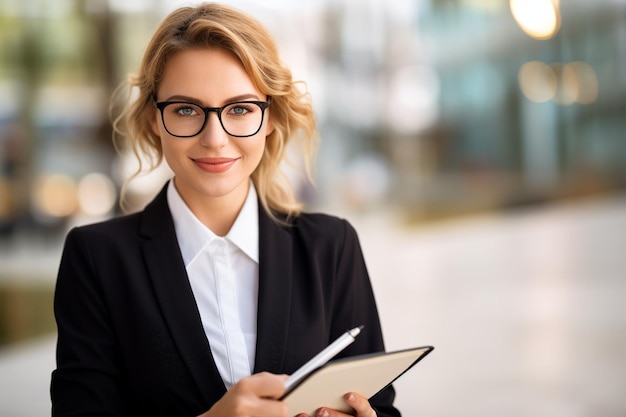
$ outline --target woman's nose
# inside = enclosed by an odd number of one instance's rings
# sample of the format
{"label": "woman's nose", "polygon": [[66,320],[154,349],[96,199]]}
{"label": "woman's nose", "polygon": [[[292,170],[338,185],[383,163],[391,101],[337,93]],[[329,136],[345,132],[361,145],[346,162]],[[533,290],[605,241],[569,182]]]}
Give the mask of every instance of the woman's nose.
{"label": "woman's nose", "polygon": [[229,138],[227,133],[224,130],[216,112],[209,112],[204,129],[200,133],[200,143],[206,147],[213,147],[217,148],[225,146],[228,142]]}

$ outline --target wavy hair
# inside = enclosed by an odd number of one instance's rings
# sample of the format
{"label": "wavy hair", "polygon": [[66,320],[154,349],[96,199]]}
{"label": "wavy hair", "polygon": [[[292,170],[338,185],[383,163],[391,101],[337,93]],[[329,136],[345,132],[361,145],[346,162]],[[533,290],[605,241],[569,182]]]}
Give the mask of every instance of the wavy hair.
{"label": "wavy hair", "polygon": [[138,171],[126,181],[122,194],[129,182],[143,171],[142,155],[149,157],[149,171],[153,170],[164,160],[160,137],[151,130],[150,118],[154,115],[153,99],[159,86],[168,59],[177,52],[190,49],[211,48],[223,48],[236,56],[259,91],[271,98],[270,117],[274,130],[267,138],[263,157],[252,176],[261,204],[272,219],[278,220],[277,212],[292,216],[299,214],[302,207],[288,179],[281,169],[283,162],[289,163],[286,153],[288,144],[292,142],[299,143],[302,147],[307,177],[311,180],[311,171],[318,140],[313,109],[309,95],[292,78],[291,71],[281,62],[275,42],[269,33],[257,20],[233,8],[213,3],[207,3],[192,7],[184,7],[176,10],[167,16],[157,29],[147,47],[137,75],[132,76],[118,88],[117,95],[126,90],[123,108],[114,119],[114,141],[118,150],[129,144],[139,163]]}

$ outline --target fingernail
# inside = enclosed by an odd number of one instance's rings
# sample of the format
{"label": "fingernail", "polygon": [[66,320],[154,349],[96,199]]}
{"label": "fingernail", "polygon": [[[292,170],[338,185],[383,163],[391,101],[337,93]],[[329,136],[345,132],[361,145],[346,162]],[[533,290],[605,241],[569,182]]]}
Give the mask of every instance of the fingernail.
{"label": "fingernail", "polygon": [[351,402],[355,401],[356,398],[355,397],[353,394],[348,394],[347,398],[346,399]]}
{"label": "fingernail", "polygon": [[320,417],[328,417],[329,415],[329,414],[328,410],[324,409],[322,411],[321,409],[318,415]]}

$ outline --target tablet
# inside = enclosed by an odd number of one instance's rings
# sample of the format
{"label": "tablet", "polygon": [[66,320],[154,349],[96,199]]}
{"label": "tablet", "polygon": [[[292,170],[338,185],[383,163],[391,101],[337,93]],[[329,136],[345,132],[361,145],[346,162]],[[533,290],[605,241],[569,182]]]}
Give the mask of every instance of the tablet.
{"label": "tablet", "polygon": [[314,416],[316,410],[323,406],[347,413],[354,411],[344,401],[343,396],[349,392],[357,392],[365,397],[370,398],[396,380],[434,349],[431,345],[392,352],[386,352],[350,357],[331,361],[313,371],[297,385],[283,395],[281,399],[287,404],[289,417],[305,412],[308,416]]}

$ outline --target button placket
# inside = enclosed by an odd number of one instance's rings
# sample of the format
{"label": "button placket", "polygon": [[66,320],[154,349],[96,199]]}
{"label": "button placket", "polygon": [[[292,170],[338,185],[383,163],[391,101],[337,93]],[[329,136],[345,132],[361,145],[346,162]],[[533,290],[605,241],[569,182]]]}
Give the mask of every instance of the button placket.
{"label": "button placket", "polygon": [[249,363],[246,351],[240,348],[245,345],[245,339],[241,331],[241,326],[237,304],[235,282],[229,262],[227,243],[224,239],[214,239],[209,245],[209,250],[211,254],[215,279],[215,287],[221,328],[224,340],[228,365],[229,381],[225,381],[229,387],[248,374]]}

